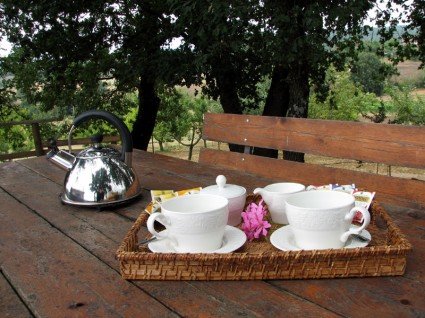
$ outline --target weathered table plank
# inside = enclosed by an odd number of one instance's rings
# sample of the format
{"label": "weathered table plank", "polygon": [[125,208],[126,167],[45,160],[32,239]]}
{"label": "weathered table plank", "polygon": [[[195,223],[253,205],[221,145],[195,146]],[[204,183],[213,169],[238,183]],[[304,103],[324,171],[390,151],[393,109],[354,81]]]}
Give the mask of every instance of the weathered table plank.
{"label": "weathered table plank", "polygon": [[[404,276],[415,281],[419,281],[425,284],[425,267],[423,266],[425,263],[425,250],[424,246],[425,240],[425,210],[420,210],[404,208],[384,204],[384,206],[392,217],[395,223],[397,224],[413,246],[413,251],[408,255],[406,272]],[[422,298],[425,304],[425,297]]]}
{"label": "weathered table plank", "polygon": [[28,318],[34,317],[19,298],[2,273],[0,273],[0,313],[2,317],[7,318],[13,318],[17,317]]}
{"label": "weathered table plank", "polygon": [[11,283],[19,292],[21,297],[36,316],[55,317],[72,315],[74,311],[82,315],[103,317],[130,316],[137,316],[141,312],[145,312],[150,315],[173,316],[173,312],[141,291],[134,285],[121,279],[114,270],[107,266],[41,218],[33,211],[25,207],[4,191],[0,189],[0,231],[2,240],[1,268]]}

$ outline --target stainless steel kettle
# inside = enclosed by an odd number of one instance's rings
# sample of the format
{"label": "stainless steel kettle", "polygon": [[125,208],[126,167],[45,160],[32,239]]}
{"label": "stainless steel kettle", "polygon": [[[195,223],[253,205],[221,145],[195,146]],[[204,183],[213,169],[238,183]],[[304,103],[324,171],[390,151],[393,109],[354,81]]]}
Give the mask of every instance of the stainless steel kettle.
{"label": "stainless steel kettle", "polygon": [[[83,113],[76,117],[70,130],[68,136],[68,142],[69,152],[58,149],[55,141],[51,141],[50,150],[47,155],[47,158],[64,169],[68,170],[64,183],[64,189],[61,195],[61,199],[63,203],[71,205],[101,207],[108,205],[123,203],[136,197],[141,194],[141,187],[138,179],[132,168],[132,154],[133,148],[131,136],[129,131],[125,124],[117,117],[109,112],[97,110],[92,110]],[[121,136],[122,146],[121,152],[115,149],[101,146],[102,136],[99,135],[92,137],[92,146],[81,151],[76,156],[71,153],[72,132],[77,126],[91,119],[101,119],[105,120],[117,128]]]}

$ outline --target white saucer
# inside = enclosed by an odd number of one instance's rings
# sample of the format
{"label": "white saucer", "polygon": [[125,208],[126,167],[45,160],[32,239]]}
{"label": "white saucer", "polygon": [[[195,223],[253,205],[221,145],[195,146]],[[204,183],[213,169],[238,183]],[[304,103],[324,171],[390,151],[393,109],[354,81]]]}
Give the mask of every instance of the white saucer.
{"label": "white saucer", "polygon": [[[284,226],[272,233],[270,240],[271,244],[277,248],[284,251],[294,251],[303,250],[296,245],[291,226],[287,225],[288,226]],[[367,246],[370,242],[364,242],[359,240],[352,236],[350,236],[343,248],[352,248],[363,247]],[[360,234],[366,238],[371,239],[371,235],[367,230],[363,230]],[[352,225],[353,228],[358,226]]]}
{"label": "white saucer", "polygon": [[[202,252],[205,253],[227,253],[232,252],[236,250],[242,246],[246,241],[247,237],[243,231],[237,228],[232,226],[226,225],[223,241],[222,247],[216,250],[209,252]],[[169,240],[165,238],[166,239],[161,239],[153,241],[148,244],[148,247],[150,251],[158,253],[178,253],[172,246],[169,242]]]}

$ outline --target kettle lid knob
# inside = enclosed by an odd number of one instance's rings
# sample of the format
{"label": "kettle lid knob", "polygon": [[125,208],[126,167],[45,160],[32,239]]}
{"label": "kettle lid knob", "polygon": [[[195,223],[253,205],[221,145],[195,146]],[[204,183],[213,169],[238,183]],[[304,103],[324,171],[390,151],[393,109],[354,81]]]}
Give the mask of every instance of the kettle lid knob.
{"label": "kettle lid knob", "polygon": [[101,134],[96,134],[92,136],[91,137],[91,141],[93,145],[93,146],[95,149],[99,149],[102,148],[101,143],[103,140],[103,135]]}
{"label": "kettle lid knob", "polygon": [[98,144],[102,142],[103,140],[103,135],[101,134],[94,134],[96,135],[91,136],[91,142],[94,144]]}

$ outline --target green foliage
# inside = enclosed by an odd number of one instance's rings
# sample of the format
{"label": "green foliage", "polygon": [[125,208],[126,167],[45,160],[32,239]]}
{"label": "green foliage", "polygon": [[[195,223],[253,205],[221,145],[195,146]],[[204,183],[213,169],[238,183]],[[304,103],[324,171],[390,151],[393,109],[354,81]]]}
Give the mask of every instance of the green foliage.
{"label": "green foliage", "polygon": [[[70,6],[67,1],[23,3],[10,0],[0,3],[0,35],[6,35],[14,45],[11,55],[2,60],[2,68],[13,75],[11,82],[25,97],[30,104],[35,105],[44,111],[56,108],[61,109],[61,116],[69,115],[74,116],[88,109],[105,109],[122,116],[127,112],[125,94],[134,91],[138,86],[142,74],[150,78],[160,65],[167,65],[160,60],[168,59],[159,48],[170,38],[169,27],[170,16],[166,16],[166,9],[161,1],[129,1],[122,3],[100,0],[88,1],[76,0]],[[166,77],[166,66],[159,72]]]}
{"label": "green foliage", "polygon": [[256,88],[258,99],[256,100],[249,100],[245,102],[243,103],[247,105],[252,105],[249,107],[245,107],[243,113],[245,114],[256,115],[260,115],[262,114],[264,109],[267,96],[269,89],[270,89],[271,81],[270,77],[264,77],[261,81],[257,83]]}
{"label": "green foliage", "polygon": [[[32,146],[30,137],[31,135],[31,126],[6,126],[4,127],[0,127],[0,152],[4,153],[8,153],[14,151],[23,151],[31,149]],[[2,115],[2,121],[6,122],[23,120],[21,119],[26,116],[25,112],[20,110],[16,111],[10,111],[7,115]]]}
{"label": "green foliage", "polygon": [[188,160],[192,159],[193,148],[200,140],[202,135],[203,115],[207,112],[211,102],[203,96],[193,98],[187,94],[184,94],[181,99],[181,103],[184,110],[184,113],[176,117],[175,125],[173,130],[175,139],[181,144],[190,148],[189,149]]}
{"label": "green foliage", "polygon": [[181,89],[173,88],[164,88],[160,94],[161,102],[154,132],[154,138],[160,142],[164,142],[174,140],[184,143],[185,140],[191,137],[193,131],[198,135],[202,134],[203,115],[207,112],[219,112],[221,109],[220,104],[204,96],[193,96]]}
{"label": "green foliage", "polygon": [[[371,36],[372,40],[364,40],[363,43],[364,48],[364,52],[372,53],[378,56],[378,57],[382,57],[386,58],[390,60],[393,60],[397,58],[397,53],[395,47],[396,44],[398,40],[396,39],[391,39],[385,42],[381,43],[379,41],[379,37],[374,36],[376,37]],[[378,30],[379,29],[374,28],[374,33],[375,35]]]}
{"label": "green foliage", "polygon": [[[28,111],[24,108],[19,107],[16,96],[16,92],[8,87],[8,83],[10,82],[10,78],[2,69],[0,63],[0,122],[6,122],[19,121],[28,119],[29,115]],[[0,126],[0,153],[7,153],[15,151],[23,151],[31,149],[32,145],[30,137],[31,135],[31,126]]]}
{"label": "green foliage", "polygon": [[425,125],[425,97],[412,93],[412,89],[408,86],[394,86],[389,88],[387,92],[391,99],[388,103],[388,106],[394,114],[395,118],[390,122],[399,124],[420,125]]}
{"label": "green foliage", "polygon": [[[129,107],[127,115],[124,118],[124,122],[129,129],[130,130],[131,130],[136,120],[137,114],[138,109],[137,106],[131,106],[133,107]],[[134,97],[137,102],[137,96],[134,94],[132,94]]]}
{"label": "green foliage", "polygon": [[178,92],[177,89],[164,87],[159,95],[161,102],[159,110],[157,116],[153,136],[159,143],[161,151],[164,151],[164,143],[172,141],[174,138],[174,130],[179,128],[175,122],[176,118],[184,114],[184,110],[180,101],[182,97],[181,93]]}
{"label": "green foliage", "polygon": [[[5,111],[1,115],[1,121],[5,122],[16,121],[44,119],[58,119],[58,121],[40,124],[40,134],[43,141],[46,141],[51,138],[66,140],[74,117],[72,116],[60,117],[60,111],[56,108],[47,112],[43,112],[39,107],[29,104],[25,98],[20,96],[19,91],[16,95],[20,98],[15,98],[11,105],[16,107],[6,107],[1,109]],[[16,125],[10,126],[0,127],[0,153],[6,153],[24,151],[28,151],[34,149],[32,130],[30,125]],[[73,133],[73,138],[84,138],[89,137],[95,134],[112,135],[118,135],[117,130],[108,123],[101,120],[94,120],[83,124],[76,129]],[[130,128],[134,121],[137,110],[135,103],[138,97],[133,93],[125,96],[125,102],[128,106],[129,112],[124,116],[124,121]]]}
{"label": "green foliage", "polygon": [[2,73],[1,65],[0,63],[0,121],[5,121],[5,119],[13,113],[19,112],[19,107],[16,103],[16,91],[8,87],[7,83],[6,74]]}
{"label": "green foliage", "polygon": [[385,102],[376,97],[374,93],[366,93],[352,81],[350,75],[347,71],[341,72],[337,72],[332,68],[328,71],[327,78],[327,82],[330,87],[330,91],[327,97],[323,102],[319,101],[315,93],[312,93],[310,98],[309,113],[310,118],[341,120],[358,120],[360,115],[374,122],[382,122],[388,117],[392,117],[388,122],[392,123],[414,125],[425,125],[425,97],[413,93],[412,86],[407,85],[403,86],[397,85],[387,86],[385,92],[389,97]]}
{"label": "green foliage", "polygon": [[174,138],[178,141],[184,144],[184,138],[192,138],[192,134],[201,135],[202,133],[203,116],[208,110],[210,103],[208,99],[203,96],[197,97],[192,97],[187,94],[182,94],[182,98],[180,100],[184,112],[176,116],[177,120],[174,127]]}
{"label": "green foliage", "polygon": [[379,107],[380,103],[375,94],[371,93],[364,93],[361,88],[357,87],[352,80],[348,71],[337,72],[334,68],[330,68],[327,75],[327,80],[330,90],[326,99],[322,102],[318,99],[316,93],[313,92],[310,97],[309,112],[309,117],[317,119],[346,120],[357,121],[359,118],[359,114],[365,113],[366,114],[371,111],[375,111]]}
{"label": "green foliage", "polygon": [[[75,131],[74,135],[81,138],[88,137],[92,136],[96,134],[109,135],[118,135],[117,129],[107,122],[103,120],[91,120],[78,127]],[[120,103],[123,107],[123,111],[118,113],[114,111],[112,112],[122,119],[129,129],[131,129],[135,121],[137,113],[137,96],[134,92],[132,93],[128,93],[123,95],[121,99]],[[100,107],[104,109],[109,107],[106,106],[112,107],[111,105]],[[71,125],[68,125],[68,131],[69,129]]]}
{"label": "green foliage", "polygon": [[353,81],[362,87],[365,92],[377,94],[376,95],[380,97],[383,93],[385,85],[390,76],[396,74],[396,68],[389,64],[382,61],[375,53],[369,52],[362,52],[358,54],[358,59],[354,63],[351,69],[351,76]]}
{"label": "green foliage", "polygon": [[159,143],[161,150],[164,150],[163,143],[175,140],[185,146],[189,147],[189,161],[191,157],[192,148],[199,142],[202,134],[203,116],[205,112],[218,112],[222,109],[218,103],[201,95],[193,96],[181,89],[164,87],[160,95],[161,101],[160,107],[158,114],[154,131],[154,137]]}

